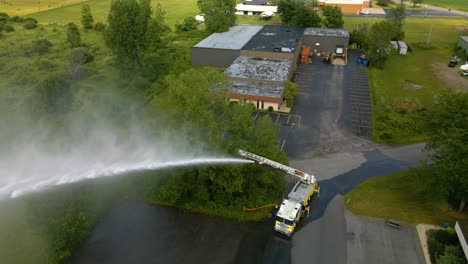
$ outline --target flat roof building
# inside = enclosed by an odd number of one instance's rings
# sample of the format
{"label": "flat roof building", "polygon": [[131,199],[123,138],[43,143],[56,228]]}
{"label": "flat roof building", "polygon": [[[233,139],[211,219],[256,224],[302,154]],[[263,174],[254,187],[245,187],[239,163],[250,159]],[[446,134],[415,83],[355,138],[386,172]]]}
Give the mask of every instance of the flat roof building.
{"label": "flat roof building", "polygon": [[204,65],[225,68],[229,66],[240,54],[240,49],[254,36],[264,27],[261,26],[247,25],[232,26],[227,32],[219,33],[214,33],[191,48],[192,52],[191,61],[193,65]]}
{"label": "flat roof building", "polygon": [[[346,54],[349,40],[349,32],[343,29],[307,28],[302,28],[287,26],[272,26],[238,25],[230,28],[228,32],[213,34],[192,47],[192,64],[199,65],[213,66],[223,68],[230,81],[229,95],[230,101],[239,101],[245,103],[252,103],[259,109],[267,109],[271,107],[275,110],[280,110],[286,81],[290,80],[291,76],[304,45],[309,46],[313,49],[319,47],[321,52]],[[339,48],[340,52],[336,52]]]}
{"label": "flat roof building", "polygon": [[348,49],[349,41],[349,32],[344,29],[320,28],[309,27],[304,29],[303,45],[308,46],[321,52],[336,52],[337,47],[342,48],[346,51]]}
{"label": "flat roof building", "polygon": [[320,9],[324,7],[325,6],[339,6],[341,9],[343,13],[354,13],[358,14],[363,12],[365,8],[371,7],[370,6],[370,1],[368,0],[319,0],[319,7]]}
{"label": "flat roof building", "polygon": [[244,56],[239,56],[225,71],[232,80],[247,80],[255,82],[256,81],[271,83],[284,84],[290,77],[293,60],[291,59],[279,59],[263,58]]}

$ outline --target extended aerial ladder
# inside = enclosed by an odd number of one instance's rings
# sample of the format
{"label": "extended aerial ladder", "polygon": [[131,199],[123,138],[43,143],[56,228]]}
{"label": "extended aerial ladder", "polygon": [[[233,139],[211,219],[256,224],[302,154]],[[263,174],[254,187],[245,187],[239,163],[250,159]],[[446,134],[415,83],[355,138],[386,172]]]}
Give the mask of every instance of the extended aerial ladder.
{"label": "extended aerial ladder", "polygon": [[291,175],[295,176],[299,178],[305,183],[310,184],[314,184],[316,181],[315,176],[301,171],[287,166],[269,159],[263,157],[243,150],[239,150],[239,153],[241,156],[254,161],[259,164],[265,164],[276,169],[281,170]]}
{"label": "extended aerial ladder", "polygon": [[254,161],[259,164],[264,164],[276,169],[283,171],[300,179],[295,185],[289,194],[287,199],[284,199],[276,215],[275,224],[274,229],[278,232],[282,233],[290,237],[292,236],[299,221],[304,216],[309,214],[310,208],[310,202],[315,193],[318,196],[320,189],[317,184],[315,176],[293,168],[255,154],[243,150],[239,150],[239,154],[243,157]]}

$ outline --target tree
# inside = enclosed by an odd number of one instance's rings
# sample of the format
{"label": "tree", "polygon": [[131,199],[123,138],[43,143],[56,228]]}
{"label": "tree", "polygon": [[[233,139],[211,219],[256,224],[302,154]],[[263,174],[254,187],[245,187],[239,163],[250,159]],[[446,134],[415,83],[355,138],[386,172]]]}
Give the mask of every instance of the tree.
{"label": "tree", "polygon": [[325,27],[330,28],[342,28],[344,24],[342,12],[340,7],[338,6],[326,6],[322,9],[322,13],[325,19],[323,20],[324,24]]}
{"label": "tree", "polygon": [[436,263],[439,264],[458,264],[467,263],[463,252],[459,246],[453,245],[449,245],[445,246],[443,255],[442,255],[437,259]]}
{"label": "tree", "polygon": [[406,9],[404,4],[401,4],[396,7],[389,10],[386,15],[386,20],[388,21],[394,26],[395,30],[395,36],[391,38],[394,40],[403,40],[405,35],[404,32],[403,27],[405,22],[406,14]]}
{"label": "tree", "polygon": [[79,47],[81,42],[81,36],[78,27],[75,23],[70,22],[70,23],[67,24],[67,41],[69,44],[71,48]]}
{"label": "tree", "polygon": [[148,29],[148,25],[151,18],[152,12],[150,4],[150,0],[117,0],[112,2],[108,17],[108,26],[105,32],[105,43],[112,51],[119,66],[123,69],[130,70],[140,65],[142,55],[148,47],[148,38],[146,34]]}
{"label": "tree", "polygon": [[81,7],[82,18],[81,20],[83,28],[88,29],[92,29],[94,25],[94,20],[91,11],[90,7],[88,4],[86,4]]}
{"label": "tree", "polygon": [[367,41],[367,36],[369,29],[368,24],[364,23],[365,24],[360,24],[358,28],[354,30],[350,33],[350,43],[354,43],[357,44],[358,48],[358,49],[362,49],[366,50],[368,48]]}
{"label": "tree", "polygon": [[371,66],[381,68],[384,66],[385,62],[390,54],[391,48],[391,40],[395,34],[395,30],[392,24],[386,21],[382,21],[372,25],[369,32],[367,36],[367,42],[368,48],[366,54],[369,60]]}
{"label": "tree", "polygon": [[197,4],[200,10],[204,15],[205,19],[205,23],[207,31],[212,33],[215,32],[223,32],[228,31],[230,27],[234,25],[236,21],[235,8],[236,4],[236,0],[198,0]]}
{"label": "tree", "polygon": [[150,49],[154,50],[160,48],[161,44],[161,35],[171,30],[169,26],[166,24],[165,19],[165,11],[159,3],[158,3],[156,7],[155,14],[153,18],[151,20],[148,26],[147,36],[147,40],[149,44]]}
{"label": "tree", "polygon": [[290,24],[294,26],[303,27],[320,27],[321,25],[321,19],[317,11],[312,11],[308,9],[305,5],[301,4],[296,8],[295,14]]}
{"label": "tree", "polygon": [[74,96],[69,84],[62,76],[56,75],[51,75],[44,80],[39,83],[36,89],[35,110],[47,114],[60,114],[66,113],[72,108],[72,104],[74,100]]}
{"label": "tree", "polygon": [[413,2],[413,7],[416,7],[417,4],[420,4],[424,1],[422,0],[411,0],[412,4]]}
{"label": "tree", "polygon": [[[259,119],[254,124],[251,112],[251,107],[240,103],[228,104],[224,97],[226,80],[224,75],[215,69],[197,69],[193,68],[183,73],[166,76],[166,82],[170,83],[169,99],[178,109],[171,118],[175,124],[166,124],[177,126],[179,131],[183,130],[188,131],[187,140],[195,143],[204,142],[210,146],[214,146],[224,153],[235,153],[240,148],[260,154],[283,163],[287,163],[286,156],[279,149],[277,142],[278,127],[273,124],[270,118],[266,117]],[[168,202],[181,204],[188,203],[192,205],[201,204],[205,207],[210,206],[234,206],[238,208],[245,206],[253,207],[273,202],[281,195],[283,183],[282,174],[260,166],[208,166],[204,168],[192,169],[183,171],[178,175],[171,176],[161,187],[160,195]]]}
{"label": "tree", "polygon": [[377,0],[377,4],[380,6],[386,6],[392,3],[394,1],[392,0]]}
{"label": "tree", "polygon": [[292,22],[296,13],[296,12],[302,3],[297,2],[293,0],[280,0],[278,4],[277,12],[280,16],[281,20],[283,24],[290,25]]}
{"label": "tree", "polygon": [[423,121],[423,128],[429,138],[426,146],[430,159],[433,163],[431,167],[432,173],[428,174],[422,182],[426,183],[426,189],[439,194],[443,197],[460,201],[459,210],[462,211],[466,200],[468,200],[468,107],[468,93],[458,93],[456,94],[448,94],[441,97],[427,113]]}
{"label": "tree", "polygon": [[197,22],[195,18],[191,16],[186,18],[185,18],[183,22],[180,24],[177,23],[175,26],[177,32],[198,30],[197,29]]}
{"label": "tree", "polygon": [[287,107],[291,107],[293,106],[295,97],[297,93],[297,84],[293,83],[289,81],[286,81],[284,95],[283,93],[283,98],[286,102],[287,103]]}

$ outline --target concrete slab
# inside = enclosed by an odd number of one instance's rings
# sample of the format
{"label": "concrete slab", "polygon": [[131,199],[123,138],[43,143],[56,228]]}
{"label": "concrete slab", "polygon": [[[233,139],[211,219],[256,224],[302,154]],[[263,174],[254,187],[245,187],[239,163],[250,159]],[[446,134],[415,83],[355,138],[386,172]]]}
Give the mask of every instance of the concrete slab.
{"label": "concrete slab", "polygon": [[415,226],[410,224],[402,223],[401,229],[397,229],[387,226],[385,220],[374,218],[357,216],[345,210],[345,215],[347,231],[352,239],[348,239],[347,244],[348,264],[359,264],[372,263],[387,264],[425,263],[424,257]]}

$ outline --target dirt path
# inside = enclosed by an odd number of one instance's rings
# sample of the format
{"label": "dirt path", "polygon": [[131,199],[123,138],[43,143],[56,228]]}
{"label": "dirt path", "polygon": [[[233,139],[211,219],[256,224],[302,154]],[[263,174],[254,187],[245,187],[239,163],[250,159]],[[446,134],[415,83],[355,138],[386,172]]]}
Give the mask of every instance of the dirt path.
{"label": "dirt path", "polygon": [[459,70],[459,65],[453,68],[447,67],[447,65],[443,63],[432,64],[433,73],[444,83],[446,84],[446,88],[451,90],[458,91],[468,91],[468,77],[461,76]]}

